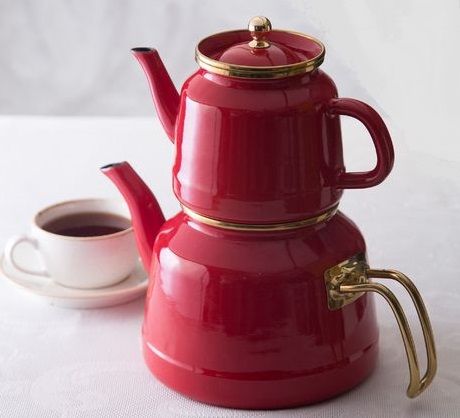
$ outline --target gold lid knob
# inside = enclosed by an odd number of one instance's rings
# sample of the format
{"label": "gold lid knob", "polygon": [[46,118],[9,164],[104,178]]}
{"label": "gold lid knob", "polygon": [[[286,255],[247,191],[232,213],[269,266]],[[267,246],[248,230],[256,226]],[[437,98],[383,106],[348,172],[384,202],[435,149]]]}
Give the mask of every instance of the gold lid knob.
{"label": "gold lid knob", "polygon": [[250,19],[248,26],[248,30],[249,30],[253,39],[249,44],[250,47],[255,48],[266,48],[270,46],[270,43],[266,40],[267,34],[271,31],[272,27],[271,23],[269,19],[263,16],[257,16]]}

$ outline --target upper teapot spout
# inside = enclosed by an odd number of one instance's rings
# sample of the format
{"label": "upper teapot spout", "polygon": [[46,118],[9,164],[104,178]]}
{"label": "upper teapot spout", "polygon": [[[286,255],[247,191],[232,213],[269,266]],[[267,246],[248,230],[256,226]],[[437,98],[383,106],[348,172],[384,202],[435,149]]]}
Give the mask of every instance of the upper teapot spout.
{"label": "upper teapot spout", "polygon": [[158,115],[165,131],[171,141],[174,142],[174,138],[175,126],[179,108],[180,97],[156,49],[143,47],[138,47],[131,49],[134,55],[141,65],[148,79],[152,95]]}

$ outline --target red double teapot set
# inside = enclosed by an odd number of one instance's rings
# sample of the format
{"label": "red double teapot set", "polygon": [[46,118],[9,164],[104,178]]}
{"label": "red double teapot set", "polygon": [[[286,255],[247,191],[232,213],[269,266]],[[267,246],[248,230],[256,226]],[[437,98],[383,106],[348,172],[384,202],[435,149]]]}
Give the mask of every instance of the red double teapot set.
{"label": "red double teapot set", "polygon": [[[272,29],[268,18],[256,17],[250,21],[248,30],[235,30],[212,35],[199,42],[195,52],[199,68],[177,92],[155,48],[136,48],[132,50],[147,76],[159,118],[175,149],[172,186],[183,210],[166,222],[154,195],[127,162],[109,164],[101,169],[118,187],[129,205],[140,255],[150,278],[142,330],[144,359],[152,372],[162,383],[191,398],[210,404],[236,408],[263,409],[291,407],[318,402],[349,390],[367,378],[377,365],[378,333],[373,292],[383,296],[393,310],[401,332],[409,367],[408,397],[416,397],[431,383],[436,372],[436,356],[431,325],[423,302],[414,284],[400,271],[371,269],[367,261],[365,240],[356,225],[337,208],[344,190],[374,187],[387,177],[393,166],[394,154],[390,135],[380,116],[369,105],[354,99],[338,98],[337,88],[329,76],[320,69],[326,50],[319,40],[300,33]],[[358,119],[368,130],[378,156],[375,168],[366,172],[348,172],[344,166],[340,124],[340,114]],[[402,307],[388,286],[370,279],[395,280],[407,290],[419,315],[427,356],[426,372],[421,375],[414,341]]]}

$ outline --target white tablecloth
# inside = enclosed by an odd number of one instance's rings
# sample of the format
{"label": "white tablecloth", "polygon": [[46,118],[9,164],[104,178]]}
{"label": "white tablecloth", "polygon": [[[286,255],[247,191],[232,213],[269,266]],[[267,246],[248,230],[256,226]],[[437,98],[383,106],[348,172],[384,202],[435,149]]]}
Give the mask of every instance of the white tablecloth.
{"label": "white tablecloth", "polygon": [[[140,349],[140,329],[143,307],[142,299],[123,305],[99,310],[69,310],[46,305],[40,300],[15,288],[4,280],[0,282],[0,417],[7,417],[269,417],[460,417],[460,300],[458,264],[460,253],[460,164],[441,160],[406,149],[403,138],[393,131],[397,157],[396,169],[385,183],[374,189],[347,192],[340,207],[359,224],[366,238],[371,266],[400,269],[411,277],[423,295],[431,316],[438,348],[439,372],[432,386],[419,399],[409,400],[404,395],[408,374],[403,345],[393,316],[383,300],[378,300],[381,352],[377,370],[364,384],[338,398],[308,407],[282,411],[241,411],[207,406],[190,400],[166,388],[152,377],[142,360]],[[152,186],[168,217],[179,208],[171,192],[171,166],[173,148],[165,138],[156,119],[50,118],[1,117],[0,122],[0,244],[4,245],[9,236],[25,230],[34,212],[43,206],[63,199],[92,196],[117,196],[115,189],[98,171],[98,166],[118,160],[128,159]],[[354,169],[369,168],[370,141],[359,127],[345,124],[347,160]],[[397,291],[406,308],[413,327],[422,360],[425,354],[414,310],[407,295]]]}

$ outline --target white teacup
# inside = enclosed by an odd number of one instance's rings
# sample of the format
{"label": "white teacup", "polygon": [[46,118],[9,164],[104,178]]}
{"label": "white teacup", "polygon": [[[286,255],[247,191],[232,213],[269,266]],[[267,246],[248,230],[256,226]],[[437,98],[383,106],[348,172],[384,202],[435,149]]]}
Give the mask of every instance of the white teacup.
{"label": "white teacup", "polygon": [[[72,288],[89,289],[103,287],[115,284],[129,276],[136,266],[138,259],[133,230],[130,223],[130,217],[128,209],[122,201],[103,199],[83,199],[59,203],[48,207],[35,214],[29,234],[11,237],[5,248],[5,259],[19,272],[42,277]],[[119,225],[120,231],[104,235],[80,236],[63,235],[43,229],[51,222],[66,216],[85,213],[107,214],[125,218],[124,229]],[[20,263],[16,254],[17,246],[23,243],[27,244],[39,253],[44,269],[40,270],[33,270]]]}

